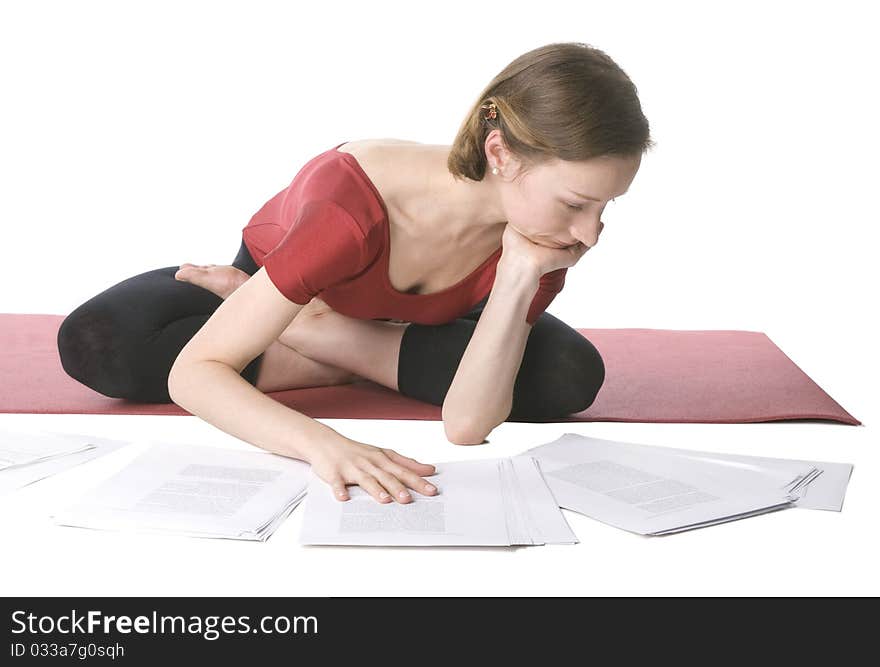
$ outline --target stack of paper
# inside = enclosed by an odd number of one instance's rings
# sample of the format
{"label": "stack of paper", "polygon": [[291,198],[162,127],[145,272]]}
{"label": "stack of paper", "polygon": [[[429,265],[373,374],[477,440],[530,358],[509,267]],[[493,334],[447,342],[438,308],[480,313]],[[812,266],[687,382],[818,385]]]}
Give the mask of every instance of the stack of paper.
{"label": "stack of paper", "polygon": [[381,503],[359,486],[349,487],[350,500],[342,501],[335,498],[329,485],[313,474],[310,479],[300,540],[300,544],[426,546],[498,546],[556,544],[576,544],[578,540],[566,522],[535,461],[527,456],[451,462],[436,464],[437,472],[429,478],[439,491],[436,495],[422,495],[410,489],[412,501],[408,503]]}
{"label": "stack of paper", "polygon": [[75,442],[68,439],[41,436],[36,434],[21,433],[14,435],[7,433],[4,439],[0,444],[0,470],[26,465],[93,448],[93,446],[85,442]]}
{"label": "stack of paper", "polygon": [[[600,439],[567,433],[556,440],[527,450],[516,457],[440,463],[431,479],[440,490],[437,495],[423,495],[410,489],[413,501],[381,503],[358,485],[349,486],[350,501],[337,501],[330,486],[303,461],[266,452],[148,441],[149,449],[114,476],[53,517],[59,525],[104,529],[134,530],[231,539],[266,540],[309,492],[299,540],[300,544],[419,546],[504,546],[579,543],[559,508],[569,509],[643,536],[670,534],[794,507],[840,511],[853,466],[845,463],[780,459],[670,448]],[[0,448],[0,491],[20,486],[128,443],[74,434],[7,434]]]}
{"label": "stack of paper", "polygon": [[663,535],[734,520],[800,505],[820,509],[840,509],[847,482],[852,470],[852,464],[830,463],[742,456],[659,447],[607,440],[567,433],[552,442],[527,450],[523,456],[536,458],[553,493],[561,507],[573,510],[619,528],[645,535]]}
{"label": "stack of paper", "polygon": [[62,525],[90,528],[172,533],[193,536],[265,541],[305,496],[310,467],[306,462],[266,452],[239,450],[150,441],[150,448],[121,471],[87,494],[72,506],[54,515],[55,522]]}
{"label": "stack of paper", "polygon": [[794,508],[836,511],[841,511],[846,491],[854,466],[848,463],[772,458],[661,447],[627,443],[631,447],[645,447],[654,450],[662,450],[670,454],[711,462],[717,465],[730,467],[743,475],[750,473],[757,479],[761,479],[766,483],[771,484],[795,497]]}
{"label": "stack of paper", "polygon": [[43,431],[23,433],[3,429],[0,433],[0,495],[29,484],[108,453],[129,443],[122,441],[102,438],[81,434],[59,434]]}

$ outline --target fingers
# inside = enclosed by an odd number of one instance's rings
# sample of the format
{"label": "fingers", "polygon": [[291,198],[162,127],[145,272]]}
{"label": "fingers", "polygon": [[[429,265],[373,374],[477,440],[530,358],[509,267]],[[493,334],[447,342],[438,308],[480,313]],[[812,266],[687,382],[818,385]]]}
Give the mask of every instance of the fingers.
{"label": "fingers", "polygon": [[411,471],[386,460],[375,464],[366,463],[365,467],[366,471],[378,480],[397,502],[406,503],[411,501],[412,497],[407,488],[408,487],[423,495],[436,495],[437,488]]}
{"label": "fingers", "polygon": [[[358,470],[353,476],[355,482],[374,497],[377,501],[385,503],[392,501],[389,495],[386,491],[379,483],[376,479],[364,470]],[[345,481],[341,477],[336,477],[330,482],[335,498],[340,501],[346,501],[350,500],[350,495],[348,494]]]}
{"label": "fingers", "polygon": [[391,449],[382,449],[383,453],[391,460],[397,463],[413,470],[422,475],[428,475],[433,474],[437,471],[434,465],[421,463],[409,457],[407,457]]}
{"label": "fingers", "polygon": [[345,484],[357,484],[377,501],[384,504],[394,501],[403,504],[412,502],[413,498],[408,488],[410,488],[425,496],[436,495],[439,491],[436,486],[419,476],[435,474],[436,469],[433,465],[420,463],[393,450],[382,448],[371,448],[367,452],[348,460],[348,465],[338,468],[336,472],[325,478],[332,488],[334,497],[340,501],[351,500]]}
{"label": "fingers", "polygon": [[385,470],[372,465],[366,465],[364,471],[367,477],[376,482],[380,490],[378,497],[381,502],[390,502],[392,498],[396,501],[402,504],[408,503],[412,501],[412,496],[401,481],[393,475]]}
{"label": "fingers", "polygon": [[[366,470],[361,469],[356,476],[357,483],[367,492],[375,498],[378,502],[385,503],[391,502],[391,496],[375,477]],[[410,499],[398,499],[402,502],[408,502]]]}
{"label": "fingers", "polygon": [[336,477],[330,482],[334,495],[338,500],[343,501],[350,499],[345,482],[341,477]]}

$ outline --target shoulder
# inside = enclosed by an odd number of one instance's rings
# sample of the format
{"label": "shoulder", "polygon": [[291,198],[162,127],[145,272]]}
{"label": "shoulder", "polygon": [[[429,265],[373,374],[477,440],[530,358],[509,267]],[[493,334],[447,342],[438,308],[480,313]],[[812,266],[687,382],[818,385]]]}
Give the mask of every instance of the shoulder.
{"label": "shoulder", "polygon": [[292,224],[275,247],[263,257],[263,265],[267,274],[281,293],[296,303],[305,304],[324,289],[349,279],[363,271],[372,261],[370,248],[359,224],[344,207],[335,201],[327,199],[313,199],[299,204]]}
{"label": "shoulder", "polygon": [[341,153],[347,153],[355,160],[359,168],[369,180],[387,205],[396,205],[405,195],[404,179],[401,177],[415,167],[415,153],[423,144],[413,141],[390,138],[379,138],[377,139],[364,139],[347,142],[336,149]]}
{"label": "shoulder", "polygon": [[384,148],[402,145],[421,145],[414,141],[390,138],[375,138],[373,139],[364,139],[349,141],[338,147],[339,152],[349,153],[360,160],[360,158],[369,158],[379,152]]}
{"label": "shoulder", "polygon": [[365,246],[366,238],[361,223],[350,212],[344,204],[332,199],[322,198],[298,202],[296,209],[292,214],[292,221],[286,233],[293,245],[299,246],[295,251],[300,251],[307,246],[310,251],[334,247]]}
{"label": "shoulder", "polygon": [[418,142],[388,138],[364,139],[351,141],[341,145],[335,151],[351,155],[371,178],[382,182],[386,182],[388,175],[394,173],[392,168],[415,147],[422,146]]}

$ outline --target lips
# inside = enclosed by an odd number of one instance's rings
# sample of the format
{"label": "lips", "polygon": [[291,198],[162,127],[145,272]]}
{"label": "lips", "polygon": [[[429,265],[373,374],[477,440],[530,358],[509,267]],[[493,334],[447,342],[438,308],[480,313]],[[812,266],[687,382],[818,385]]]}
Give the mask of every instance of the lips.
{"label": "lips", "polygon": [[561,249],[570,247],[575,244],[564,244],[560,242],[553,239],[548,239],[546,240],[556,248]]}

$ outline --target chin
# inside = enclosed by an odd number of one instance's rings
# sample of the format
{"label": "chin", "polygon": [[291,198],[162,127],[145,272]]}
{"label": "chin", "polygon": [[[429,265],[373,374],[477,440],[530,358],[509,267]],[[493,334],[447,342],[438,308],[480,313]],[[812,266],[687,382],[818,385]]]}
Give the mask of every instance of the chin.
{"label": "chin", "polygon": [[546,247],[560,247],[555,242],[545,237],[534,237],[530,235],[524,234],[522,235],[530,241],[538,245]]}
{"label": "chin", "polygon": [[544,237],[534,237],[530,234],[524,232],[518,227],[514,225],[510,225],[521,235],[536,245],[557,249],[567,247]]}

